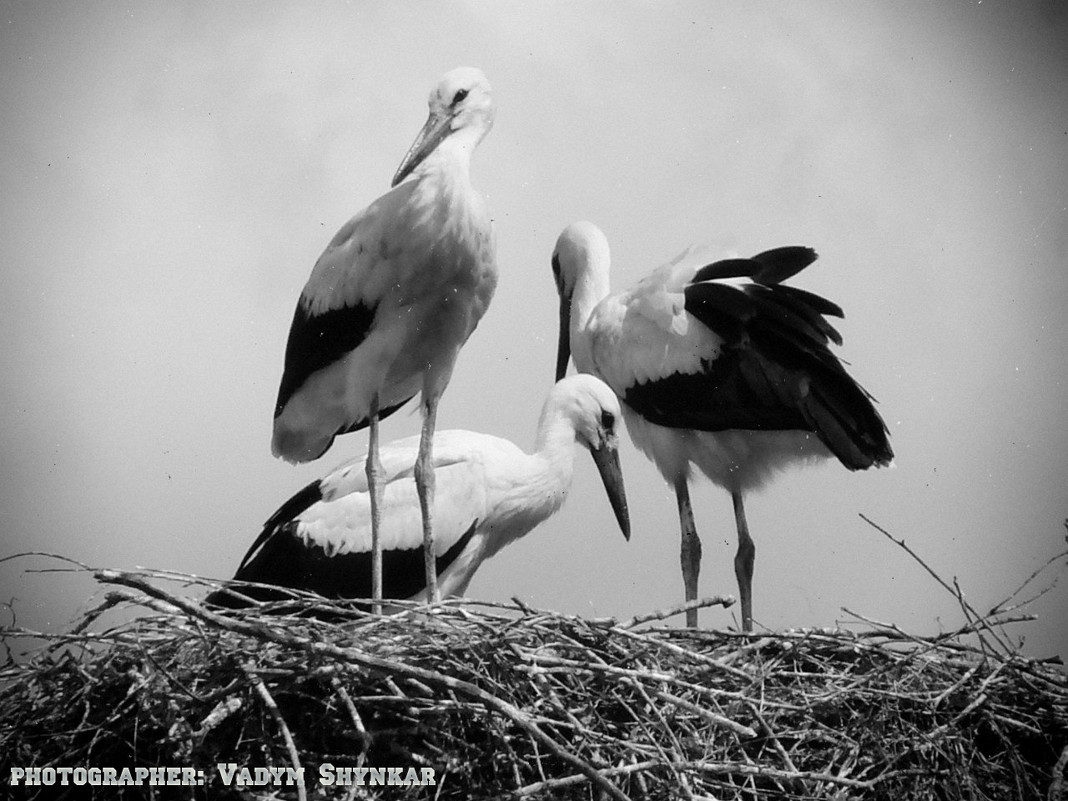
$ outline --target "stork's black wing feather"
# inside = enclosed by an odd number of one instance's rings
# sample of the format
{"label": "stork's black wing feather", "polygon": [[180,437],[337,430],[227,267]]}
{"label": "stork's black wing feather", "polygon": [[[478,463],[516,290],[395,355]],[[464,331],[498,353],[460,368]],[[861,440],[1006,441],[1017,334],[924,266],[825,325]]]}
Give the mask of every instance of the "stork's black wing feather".
{"label": "stork's black wing feather", "polygon": [[332,309],[312,315],[302,297],[296,308],[285,352],[284,369],[273,416],[278,417],[289,400],[312,374],[334,363],[356,348],[366,339],[374,322],[376,307],[360,304]]}
{"label": "stork's black wing feather", "polygon": [[692,282],[699,282],[744,277],[748,277],[763,284],[777,284],[793,276],[814,262],[818,257],[816,251],[811,248],[803,246],[787,246],[768,250],[749,258],[733,258],[720,260],[704,266],[695,271]]}
{"label": "stork's black wing feather", "polygon": [[626,403],[648,421],[662,426],[706,431],[743,430],[760,430],[765,431],[803,429],[807,427],[803,416],[792,403],[786,402],[782,395],[789,388],[767,375],[762,364],[737,349],[723,354],[711,362],[703,362],[701,371],[693,373],[678,373],[628,387],[623,397]]}
{"label": "stork's black wing feather", "polygon": [[750,258],[732,258],[717,261],[704,266],[696,270],[692,279],[693,283],[744,277],[752,277],[762,266]]}
{"label": "stork's black wing feather", "polygon": [[[366,599],[371,597],[371,555],[369,551],[330,555],[320,546],[306,542],[297,534],[295,522],[289,522],[271,532],[256,555],[236,572],[235,580],[272,585],[282,588],[282,592],[250,587],[231,588],[228,593],[213,593],[208,600],[222,606],[235,606],[241,603],[231,594],[238,593],[260,601],[283,600],[290,597],[284,589],[311,591],[332,599]],[[383,599],[405,599],[420,593],[425,587],[425,568],[422,546],[413,548],[382,551]],[[436,559],[437,572],[439,576],[464,550],[477,529],[477,520],[454,545]]]}
{"label": "stork's black wing feather", "polygon": [[768,250],[753,256],[752,260],[760,264],[760,270],[754,274],[754,279],[763,284],[777,284],[788,279],[816,261],[818,257],[816,251],[811,248],[803,246],[786,246]]}
{"label": "stork's black wing feather", "polygon": [[743,269],[736,259],[701,268],[685,291],[685,310],[724,340],[719,352],[701,361],[700,369],[632,385],[624,394],[624,400],[648,421],[664,426],[708,431],[739,430],[808,430],[817,435],[847,468],[861,469],[892,460],[886,426],[875,408],[871,396],[855,382],[829,347],[829,343],[841,344],[841,337],[823,315],[842,316],[840,307],[815,294],[778,284],[814,261],[816,253],[809,248],[793,247],[764,252],[751,260],[761,266],[749,273],[758,283],[739,287],[715,282],[711,277],[736,277]]}
{"label": "stork's black wing feather", "polygon": [[262,545],[272,536],[306,510],[322,499],[321,480],[317,479],[304,487],[290,498],[266,520],[263,529],[246,553],[237,569],[239,575]]}

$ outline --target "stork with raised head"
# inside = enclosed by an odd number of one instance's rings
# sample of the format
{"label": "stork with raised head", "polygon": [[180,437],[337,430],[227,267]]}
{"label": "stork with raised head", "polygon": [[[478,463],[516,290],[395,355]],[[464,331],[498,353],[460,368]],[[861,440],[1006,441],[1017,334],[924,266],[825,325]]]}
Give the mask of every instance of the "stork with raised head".
{"label": "stork with raised head", "polygon": [[[571,355],[578,370],[601,377],[621,398],[627,427],[636,446],[646,454],[676,491],[682,534],[681,556],[686,600],[696,599],[701,551],[687,488],[693,465],[732,496],[739,541],[734,563],[741,599],[743,629],[752,630],[752,579],[755,549],[744,514],[743,494],[762,487],[779,470],[793,464],[834,456],[851,471],[892,463],[887,429],[870,396],[847,372],[828,344],[841,345],[841,337],[825,317],[843,317],[840,307],[810,292],[781,284],[816,260],[816,252],[806,247],[781,247],[752,256],[708,262],[691,250],[662,266],[628,290],[609,293],[610,250],[604,234],[593,224],[581,222],[566,227],[557,241],[551,264],[560,298],[560,334],[556,378],[564,376]],[[697,610],[687,612],[687,624],[697,626]]]}
{"label": "stork with raised head", "polygon": [[[571,483],[576,444],[589,450],[598,468],[623,535],[629,539],[629,518],[617,450],[620,406],[615,394],[596,377],[576,374],[557,383],[546,400],[539,421],[534,451],[528,454],[506,439],[468,431],[440,431],[435,434],[432,462],[437,484],[433,510],[439,590],[446,596],[463,594],[479,565],[553,515],[564,503]],[[272,515],[237,570],[235,579],[315,592],[331,598],[366,598],[370,595],[371,501],[363,457],[358,457],[304,488]],[[399,599],[427,597],[421,552],[422,541],[412,464],[421,442],[414,437],[387,444],[380,452],[383,485],[382,526],[384,597]],[[269,589],[240,587],[214,593],[208,600],[222,606],[244,605],[235,592],[266,601],[279,595]]]}
{"label": "stork with raised head", "polygon": [[483,202],[470,183],[469,168],[472,152],[493,126],[494,110],[490,85],[480,69],[460,68],[446,73],[429,95],[429,117],[395,173],[392,189],[342,226],[315,265],[298,302],[285,353],[285,365],[274,414],[272,452],[291,463],[319,459],[337,435],[371,427],[365,468],[370,489],[373,539],[371,565],[373,598],[381,597],[381,560],[377,534],[383,470],[378,454],[378,422],[420,393],[424,420],[415,470],[423,527],[426,576],[432,600],[437,599],[431,509],[434,490],[432,444],[438,403],[449,381],[457,355],[488,307],[497,283],[493,229]]}

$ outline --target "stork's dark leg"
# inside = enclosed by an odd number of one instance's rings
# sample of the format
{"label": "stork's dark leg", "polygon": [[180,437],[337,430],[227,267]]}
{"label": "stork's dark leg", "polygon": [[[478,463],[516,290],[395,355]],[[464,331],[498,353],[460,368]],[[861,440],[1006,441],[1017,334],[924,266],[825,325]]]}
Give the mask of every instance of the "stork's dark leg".
{"label": "stork's dark leg", "polygon": [[366,462],[366,473],[370,495],[371,523],[371,535],[372,609],[375,614],[380,614],[382,610],[382,553],[380,540],[381,510],[383,497],[382,476],[379,447],[379,405],[377,392],[372,399],[370,412],[368,452]]}
{"label": "stork's dark leg", "polygon": [[[684,582],[685,601],[696,600],[698,591],[698,580],[702,548],[696,529],[688,489],[687,479],[683,477],[676,481],[675,489],[677,498],[681,532],[681,548],[680,557]],[[696,628],[698,624],[698,609],[691,609],[686,612],[687,627]]]}
{"label": "stork's dark leg", "polygon": [[423,538],[426,590],[427,603],[436,604],[440,602],[437,580],[436,561],[433,545],[432,515],[435,486],[435,474],[433,468],[433,442],[436,420],[437,397],[424,393],[428,395],[425,405],[425,413],[423,421],[418,458],[415,467],[415,480],[419,498],[423,527]]}
{"label": "stork's dark leg", "polygon": [[744,631],[752,631],[752,580],[755,557],[755,545],[750,535],[744,511],[742,492],[734,491],[732,497],[739,538],[738,547],[735,558],[735,571],[741,597],[742,619],[742,626]]}

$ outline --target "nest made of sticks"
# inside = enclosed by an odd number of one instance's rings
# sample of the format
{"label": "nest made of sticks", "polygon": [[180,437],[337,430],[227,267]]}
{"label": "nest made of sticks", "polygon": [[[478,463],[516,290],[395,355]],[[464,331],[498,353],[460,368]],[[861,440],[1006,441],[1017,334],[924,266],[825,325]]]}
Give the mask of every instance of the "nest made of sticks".
{"label": "nest made of sticks", "polygon": [[[44,635],[4,627],[5,645],[33,635],[45,643],[30,660],[9,657],[0,674],[0,777],[14,779],[12,768],[179,766],[203,772],[204,786],[182,788],[182,798],[395,798],[398,789],[369,782],[340,787],[324,784],[320,766],[402,766],[433,771],[434,784],[403,789],[411,798],[881,798],[998,799],[1063,798],[1068,748],[1068,678],[1052,661],[1026,659],[1005,630],[1033,618],[1021,610],[1053,587],[1018,601],[1047,568],[1068,563],[1068,552],[1055,555],[985,616],[977,613],[956,584],[945,581],[905,544],[869,520],[872,526],[902,548],[958,601],[966,624],[954,632],[923,638],[854,614],[859,631],[814,629],[760,634],[667,628],[661,622],[694,606],[729,605],[732,599],[714,598],[625,621],[581,618],[512,605],[452,601],[431,610],[401,603],[402,612],[384,616],[310,595],[225,614],[196,600],[199,584],[217,590],[218,583],[176,573],[90,571],[110,592],[68,634]],[[289,787],[239,788],[226,781],[220,766],[289,766],[294,780]],[[125,787],[59,787],[75,797],[172,797],[175,793],[137,785]],[[149,613],[96,632],[105,612],[118,606]],[[56,798],[56,785],[20,788],[26,798]]]}
{"label": "nest made of sticks", "polygon": [[[94,577],[111,588],[102,604],[67,634],[44,636],[45,644],[30,660],[9,660],[0,673],[0,771],[7,782],[12,767],[83,766],[190,766],[205,772],[205,787],[174,788],[167,798],[428,798],[959,799],[1062,798],[1068,747],[1068,680],[1054,664],[1024,658],[1007,645],[1001,626],[1011,621],[1005,612],[974,618],[959,631],[936,637],[912,637],[895,627],[857,619],[863,630],[803,630],[762,634],[670,628],[661,622],[686,607],[625,621],[591,620],[513,605],[456,602],[381,617],[309,596],[286,604],[299,614],[279,616],[269,606],[222,614],[191,598],[190,585],[215,583],[168,573],[97,570]],[[320,781],[320,765],[433,768],[436,783],[425,787],[327,786]],[[223,782],[218,765],[304,767],[293,785],[238,789]],[[20,787],[23,798],[54,798],[58,788],[80,797],[159,797],[158,787]],[[140,606],[149,614],[94,633],[106,608]],[[5,640],[28,634],[9,627]]]}

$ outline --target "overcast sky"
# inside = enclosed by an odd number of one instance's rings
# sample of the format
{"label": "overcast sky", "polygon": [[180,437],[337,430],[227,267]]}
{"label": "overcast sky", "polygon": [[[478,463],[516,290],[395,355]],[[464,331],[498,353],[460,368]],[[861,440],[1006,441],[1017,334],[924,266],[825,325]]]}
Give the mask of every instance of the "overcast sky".
{"label": "overcast sky", "polygon": [[[440,409],[439,428],[474,428],[532,446],[535,422],[553,375],[557,305],[548,259],[561,227],[580,218],[600,224],[613,246],[613,284],[627,286],[692,243],[748,254],[787,243],[811,245],[821,260],[791,281],[845,307],[843,356],[855,377],[878,398],[897,456],[895,469],[850,473],[834,461],[786,474],[747,504],[756,546],[754,618],[767,627],[828,626],[847,619],[842,607],[927,635],[962,624],[957,604],[919,566],[860,519],[861,512],[910,544],[947,580],[956,577],[976,608],[989,609],[1064,545],[1068,500],[1068,97],[1068,19],[1063,2],[982,2],[630,3],[0,3],[0,411],[0,528],[3,554],[47,550],[98,566],[162,568],[227,578],[268,515],[296,489],[366,447],[364,433],[341,438],[320,462],[294,468],[270,456],[271,418],[293,306],[315,260],[338,227],[382,192],[426,114],[426,94],[444,71],[463,64],[481,67],[494,85],[498,122],[474,157],[473,177],[496,221],[500,283],[494,302],[464,351]],[[629,441],[622,452],[635,534],[622,542],[590,459],[580,456],[572,497],[560,515],[481,568],[468,594],[591,615],[643,613],[682,599],[674,495]],[[24,626],[60,627],[90,604],[90,582],[25,572],[47,561],[0,564],[0,589]],[[704,548],[701,593],[736,592],[732,566],[736,537],[728,494],[701,481],[692,494]],[[1016,629],[1034,656],[1068,655],[1067,578],[1032,607],[1040,622]],[[382,425],[386,440],[418,433],[418,415],[401,412]],[[701,623],[728,626],[731,613],[710,609]]]}

